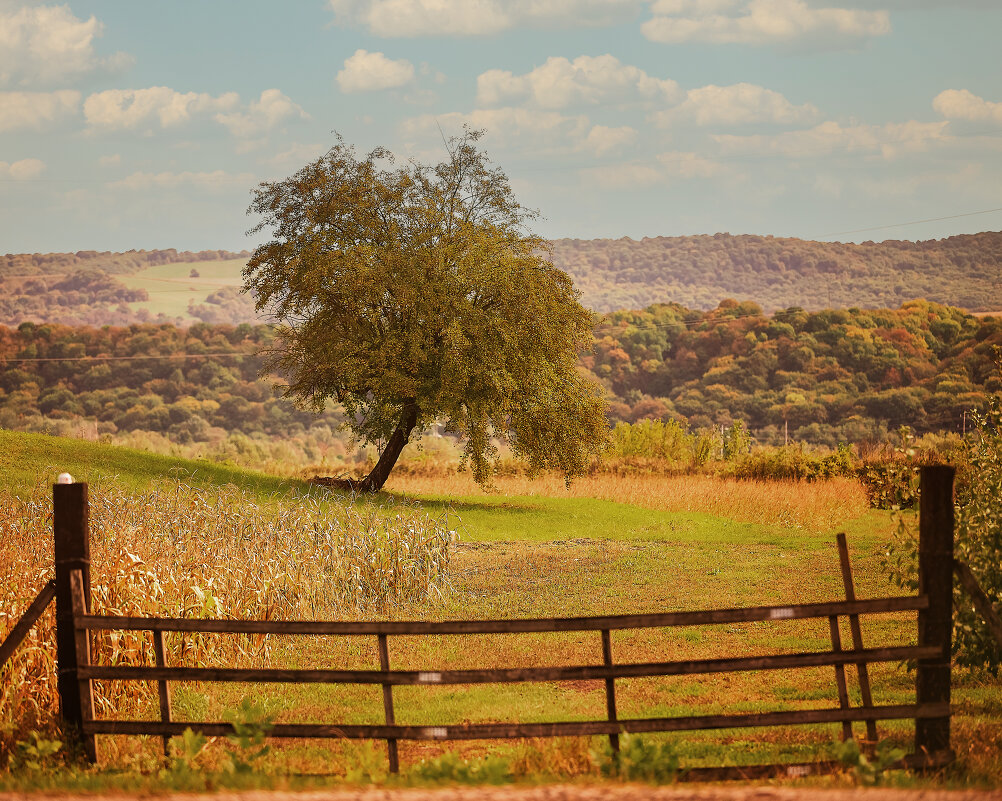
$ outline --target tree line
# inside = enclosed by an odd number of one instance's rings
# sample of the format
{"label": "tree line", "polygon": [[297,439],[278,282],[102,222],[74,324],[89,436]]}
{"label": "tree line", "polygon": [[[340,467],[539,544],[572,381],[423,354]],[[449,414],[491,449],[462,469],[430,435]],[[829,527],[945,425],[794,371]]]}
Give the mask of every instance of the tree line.
{"label": "tree line", "polygon": [[96,270],[114,274],[128,274],[161,264],[230,260],[249,257],[249,251],[231,252],[223,250],[183,251],[171,248],[160,250],[132,250],[124,252],[96,251],[91,250],[72,253],[52,253],[10,254],[0,255],[0,277],[57,274],[72,272],[83,269]]}
{"label": "tree line", "polygon": [[719,234],[698,236],[592,240],[562,239],[551,242],[553,262],[572,277],[585,305],[602,313],[625,308],[642,308],[657,302],[676,302],[691,308],[712,309],[724,298],[752,299],[768,310],[780,310],[794,305],[813,310],[836,307],[893,308],[908,300],[920,297],[974,311],[1002,310],[1002,232],[989,232],[935,240],[850,243],[824,242],[768,236]]}
{"label": "tree line", "polygon": [[775,444],[789,437],[826,445],[883,438],[903,424],[917,431],[962,430],[967,413],[983,404],[985,393],[1002,389],[994,361],[1002,341],[1002,317],[975,317],[958,309],[922,300],[909,301],[896,310],[824,310],[810,313],[796,306],[768,316],[755,303],[726,300],[709,312],[694,311],[677,304],[655,305],[641,311],[619,311],[605,317],[596,327],[595,349],[581,361],[608,389],[611,420],[683,418],[695,427],[727,425],[740,419],[763,441]]}
{"label": "tree line", "polygon": [[[666,303],[637,311],[620,311],[596,320],[594,350],[580,356],[580,368],[600,381],[607,395],[609,424],[649,419],[686,421],[693,429],[729,427],[740,420],[760,442],[775,444],[790,439],[826,445],[884,439],[902,424],[916,431],[961,430],[970,411],[982,407],[987,393],[1002,391],[994,360],[1002,341],[1002,318],[971,316],[959,310],[926,301],[912,301],[895,310],[828,310],[811,313],[794,307],[769,316],[754,304],[726,301],[709,312]],[[137,324],[117,328],[28,323],[15,328],[0,326],[0,427],[43,431],[46,420],[91,420],[100,433],[155,430],[179,442],[205,441],[221,430],[270,437],[296,436],[316,425],[336,426],[342,418],[333,406],[318,415],[276,396],[272,381],[258,377],[265,351],[273,345],[274,331],[269,325]]]}

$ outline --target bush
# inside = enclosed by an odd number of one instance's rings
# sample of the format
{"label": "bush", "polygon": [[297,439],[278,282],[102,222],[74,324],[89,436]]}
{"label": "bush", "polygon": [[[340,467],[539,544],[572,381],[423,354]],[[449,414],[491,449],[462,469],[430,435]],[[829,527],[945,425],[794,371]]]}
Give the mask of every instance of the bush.
{"label": "bush", "polygon": [[849,447],[842,443],[836,452],[825,455],[811,454],[801,446],[757,449],[739,459],[725,474],[739,479],[765,481],[774,480],[801,480],[810,481],[825,480],[837,477],[851,477],[857,474],[856,461]]}
{"label": "bush", "polygon": [[[1002,396],[994,395],[988,397],[987,410],[972,414],[973,430],[965,442],[955,492],[955,556],[968,564],[986,594],[997,609],[1002,603]],[[960,587],[954,584],[953,652],[957,665],[986,670],[996,677],[1002,664],[1002,648],[993,638],[987,626]],[[894,584],[913,591],[918,590],[917,529],[916,522],[901,515],[894,538],[887,546],[882,566]]]}

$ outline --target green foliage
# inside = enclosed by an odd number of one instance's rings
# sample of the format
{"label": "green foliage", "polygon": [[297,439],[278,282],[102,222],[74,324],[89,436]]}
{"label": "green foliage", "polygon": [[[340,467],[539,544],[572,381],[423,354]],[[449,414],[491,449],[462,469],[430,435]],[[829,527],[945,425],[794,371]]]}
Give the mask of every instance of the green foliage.
{"label": "green foliage", "polygon": [[[989,397],[986,410],[971,415],[973,430],[966,442],[955,491],[955,556],[968,564],[980,585],[996,609],[1002,608],[1002,397],[996,394]],[[996,677],[1002,664],[1002,649],[960,586],[954,582],[953,654],[957,665],[986,670]],[[899,514],[895,532],[885,551],[881,566],[894,584],[915,591],[918,587],[918,543],[917,520]]]}
{"label": "green foliage", "polygon": [[[986,411],[973,415],[975,430],[970,446],[969,467],[962,475],[957,494],[955,555],[968,565],[996,610],[1002,610],[1002,396],[995,395],[990,398]],[[1002,661],[1002,647],[994,639],[968,597],[955,597],[954,636],[954,650],[959,664],[985,668],[997,677]]]}
{"label": "green foliage", "polygon": [[452,783],[478,785],[482,784],[499,785],[511,782],[514,777],[511,764],[507,759],[488,756],[474,760],[467,760],[452,752],[447,752],[436,758],[422,761],[408,771],[408,778],[422,784],[445,784]]}
{"label": "green foliage", "polygon": [[842,443],[834,453],[819,455],[812,453],[799,444],[783,448],[760,448],[740,457],[726,473],[736,478],[761,481],[774,480],[795,480],[814,481],[856,475],[858,470],[856,459],[848,445]]}
{"label": "green foliage", "polygon": [[623,422],[617,423],[610,433],[605,455],[614,458],[626,459],[638,457],[666,462],[682,469],[695,463],[699,457],[697,451],[698,435],[690,431],[686,424],[670,419],[664,421],[645,419],[632,424]]}
{"label": "green foliage", "polygon": [[837,743],[835,749],[838,759],[848,768],[859,783],[865,786],[877,786],[883,783],[888,770],[905,756],[905,751],[892,745],[887,741],[882,741],[877,744],[876,752],[871,759],[860,748],[859,743],[852,738],[843,742]]}
{"label": "green foliage", "polygon": [[886,463],[862,465],[856,473],[867,493],[871,506],[875,508],[896,510],[913,508],[918,502],[918,487],[919,481],[917,468],[913,463],[905,461],[894,461]]}
{"label": "green foliage", "polygon": [[723,438],[722,453],[724,461],[731,462],[750,452],[752,440],[745,424],[740,420],[736,420],[726,431]]}
{"label": "green foliage", "polygon": [[515,201],[507,178],[476,146],[481,133],[469,130],[448,142],[448,159],[432,167],[414,163],[394,169],[392,153],[378,147],[361,160],[342,142],[286,180],[260,185],[249,210],[262,218],[255,231],[268,230],[273,238],[255,250],[244,272],[246,288],[255,296],[257,309],[270,311],[281,323],[267,368],[289,378],[285,395],[320,412],[331,399],[345,409],[344,425],[362,441],[380,444],[384,454],[360,488],[380,489],[404,444],[440,419],[467,444],[464,454],[478,483],[488,483],[499,453],[493,441],[501,439],[534,470],[557,469],[569,477],[581,473],[605,441],[603,406],[596,387],[576,370],[577,351],[591,341],[591,316],[579,303],[571,280],[541,255],[546,243],[525,228],[534,215]]}
{"label": "green foliage", "polygon": [[673,745],[669,742],[656,743],[645,740],[641,735],[623,734],[619,738],[619,752],[614,751],[608,741],[604,744],[604,748],[594,755],[602,775],[608,777],[618,777],[626,781],[641,781],[656,784],[673,783],[678,777],[680,760]]}
{"label": "green foliage", "polygon": [[53,758],[62,749],[62,742],[58,740],[47,740],[36,731],[30,731],[27,739],[15,743],[14,753],[10,760],[9,768],[13,771],[41,772],[52,765]]}
{"label": "green foliage", "polygon": [[225,718],[233,726],[234,732],[227,735],[227,739],[237,750],[229,755],[228,769],[235,773],[253,773],[255,763],[270,752],[270,747],[264,743],[274,724],[274,718],[266,712],[263,706],[245,697],[237,709]]}
{"label": "green foliage", "polygon": [[193,778],[201,769],[199,763],[200,758],[204,752],[208,742],[207,737],[200,732],[194,732],[191,728],[186,728],[180,737],[171,740],[174,747],[174,755],[169,761],[164,776],[175,786],[187,784],[186,780]]}
{"label": "green foliage", "polygon": [[345,777],[346,782],[357,785],[382,783],[387,779],[388,773],[387,761],[384,753],[371,741],[365,741],[357,746],[349,756]]}

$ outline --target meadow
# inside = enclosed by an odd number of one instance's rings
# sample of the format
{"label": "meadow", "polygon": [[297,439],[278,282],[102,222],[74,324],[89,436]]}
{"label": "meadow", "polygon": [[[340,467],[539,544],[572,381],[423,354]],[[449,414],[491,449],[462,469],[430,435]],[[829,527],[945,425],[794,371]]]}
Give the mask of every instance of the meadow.
{"label": "meadow", "polygon": [[119,280],[130,289],[145,289],[149,295],[149,301],[130,303],[132,310],[147,309],[153,317],[161,313],[169,318],[177,317],[189,318],[188,306],[190,302],[201,303],[215,290],[230,287],[239,289],[242,284],[241,272],[246,262],[244,258],[217,261],[179,262],[151,266],[134,273],[119,275]]}
{"label": "meadow", "polygon": [[[494,493],[481,491],[464,475],[392,475],[383,494],[355,500],[300,482],[203,461],[187,461],[75,440],[0,432],[5,477],[0,556],[0,639],[51,572],[49,484],[62,469],[89,483],[94,496],[92,538],[96,608],[144,613],[274,617],[437,619],[615,614],[826,601],[843,597],[834,534],[847,532],[859,598],[897,594],[879,568],[894,522],[890,513],[868,508],[865,492],[852,480],[756,483],[710,476],[591,476],[569,485],[554,478],[499,477]],[[833,670],[819,669],[617,681],[620,717],[832,707],[837,703]],[[396,688],[397,723],[577,720],[605,716],[603,682]],[[380,723],[383,712],[379,687],[201,684],[176,685],[173,712],[177,720],[220,719],[250,694],[278,722]],[[389,655],[393,668],[426,670],[598,663],[602,653],[598,634],[393,637]],[[636,662],[828,649],[828,622],[822,619],[613,633],[615,660]],[[649,739],[670,745],[684,766],[831,759],[839,732],[835,725],[672,734]],[[504,759],[515,776],[525,779],[599,780],[601,739],[571,738],[533,742],[400,743],[405,772],[451,751],[468,760],[487,755]],[[55,737],[50,611],[16,658],[0,673],[0,763],[34,730]],[[185,644],[184,663],[378,668],[374,638],[207,638]],[[962,767],[943,782],[994,785],[1002,778],[1002,696],[998,679],[957,671],[954,680],[954,744]],[[278,740],[257,766],[279,783],[309,775],[322,782],[385,776],[383,744]],[[102,764],[87,780],[108,788],[125,779],[159,787],[159,741],[101,736]],[[99,687],[101,715],[156,716],[155,687]],[[917,636],[914,613],[864,617],[863,644],[911,645]],[[875,703],[907,703],[914,699],[914,676],[904,665],[871,665]],[[151,660],[149,642],[121,637],[105,644],[118,662]],[[912,723],[880,723],[880,738],[909,747]],[[226,762],[227,744],[211,742],[198,758],[207,770]],[[21,786],[16,774],[0,772],[0,788]],[[74,773],[46,780],[56,787],[83,780]],[[851,697],[859,703],[854,671],[849,671]],[[180,655],[179,639],[167,648]]]}

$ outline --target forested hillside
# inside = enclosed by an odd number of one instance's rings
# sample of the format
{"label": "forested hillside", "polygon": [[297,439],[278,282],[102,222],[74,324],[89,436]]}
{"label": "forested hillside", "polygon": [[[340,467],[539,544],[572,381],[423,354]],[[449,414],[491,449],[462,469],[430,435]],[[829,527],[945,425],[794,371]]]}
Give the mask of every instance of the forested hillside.
{"label": "forested hillside", "polygon": [[961,430],[966,412],[983,404],[985,391],[998,391],[1002,385],[995,362],[1002,339],[1002,317],[974,317],[956,309],[924,301],[910,301],[897,310],[826,310],[813,313],[794,308],[766,317],[754,303],[725,301],[713,312],[695,312],[677,304],[653,306],[643,311],[613,313],[597,328],[595,351],[583,357],[583,364],[607,385],[612,401],[609,415],[614,419],[682,417],[698,428],[741,420],[767,442],[781,441],[786,427],[796,439],[825,444],[885,437],[888,431],[904,425],[918,431]]}
{"label": "forested hillside", "polygon": [[895,308],[908,299],[923,298],[973,311],[1002,310],[1002,231],[920,242],[896,241],[856,244],[830,243],[766,236],[717,234],[699,236],[604,240],[559,239],[552,243],[552,261],[572,276],[586,306],[605,312],[671,302],[698,309],[713,309],[723,298],[749,299],[770,311],[796,305],[808,309],[856,307],[867,308]]}
{"label": "forested hillside", "polygon": [[81,270],[99,270],[106,273],[129,274],[153,265],[225,260],[250,257],[249,251],[234,253],[222,250],[212,250],[196,252],[171,250],[133,250],[119,253],[106,251],[79,251],[75,253],[60,253],[8,254],[0,256],[0,279],[40,275],[64,274]]}
{"label": "forested hillside", "polygon": [[[722,235],[608,240],[557,240],[552,243],[552,260],[572,276],[586,306],[600,312],[646,307],[655,303],[677,303],[693,309],[714,309],[723,298],[750,300],[770,311],[796,306],[811,310],[826,308],[893,308],[918,297],[976,312],[1002,310],[1002,231],[923,242],[892,241],[855,245],[747,235]],[[205,251],[198,253],[165,250],[122,253],[28,254],[0,256],[0,324],[15,326],[26,320],[67,324],[128,324],[133,322],[224,323],[261,322],[249,297],[239,293],[240,271],[248,252]],[[81,271],[91,276],[85,281],[72,278]],[[146,290],[142,298],[128,293]]]}
{"label": "forested hillside", "polygon": [[[976,318],[955,309],[923,301],[910,302],[898,310],[805,312],[796,308],[767,317],[755,304],[729,301],[706,313],[675,304],[659,305],[641,311],[613,313],[597,326],[594,352],[582,356],[582,367],[601,381],[608,395],[610,421],[681,417],[696,427],[714,427],[741,419],[763,442],[782,441],[784,426],[794,439],[823,444],[879,438],[903,424],[919,431],[961,429],[965,413],[982,405],[985,392],[1002,390],[992,350],[1002,344],[1002,318]],[[165,324],[94,328],[24,323],[17,329],[0,326],[0,428],[20,430],[62,429],[86,420],[92,434],[153,430],[179,443],[206,441],[234,431],[258,437],[285,438],[300,436],[314,426],[336,426],[338,418],[334,409],[319,418],[275,396],[269,381],[258,378],[262,351],[273,336],[268,326],[195,324],[187,329]]]}

